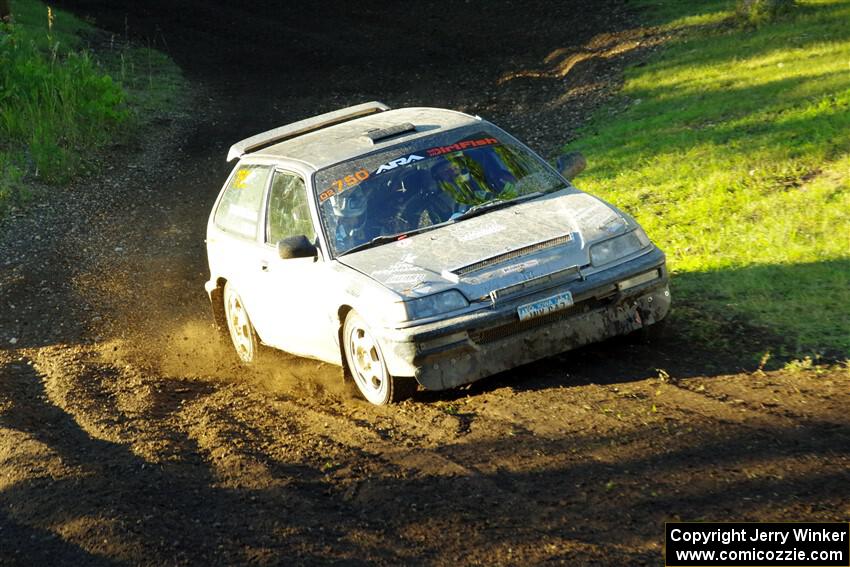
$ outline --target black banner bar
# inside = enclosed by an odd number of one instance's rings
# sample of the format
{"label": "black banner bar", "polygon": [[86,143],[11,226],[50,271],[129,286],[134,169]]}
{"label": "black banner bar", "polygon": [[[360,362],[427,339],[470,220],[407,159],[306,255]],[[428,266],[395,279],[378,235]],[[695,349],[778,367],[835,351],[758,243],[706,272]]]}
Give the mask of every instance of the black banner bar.
{"label": "black banner bar", "polygon": [[850,523],[703,523],[671,522],[665,524],[665,566],[672,567],[850,567]]}

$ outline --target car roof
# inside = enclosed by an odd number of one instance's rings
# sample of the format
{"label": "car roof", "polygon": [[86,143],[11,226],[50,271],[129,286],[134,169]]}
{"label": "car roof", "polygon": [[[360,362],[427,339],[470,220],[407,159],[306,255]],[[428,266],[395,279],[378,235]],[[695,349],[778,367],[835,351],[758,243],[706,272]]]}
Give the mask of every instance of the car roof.
{"label": "car roof", "polygon": [[[445,109],[421,107],[412,107],[388,110],[325,127],[276,143],[249,153],[244,153],[241,157],[257,157],[269,159],[288,159],[297,160],[318,169],[397,144],[401,141],[409,141],[478,122],[482,119],[463,113]],[[403,130],[413,124],[415,130],[374,140],[366,134],[371,131],[395,128]]]}

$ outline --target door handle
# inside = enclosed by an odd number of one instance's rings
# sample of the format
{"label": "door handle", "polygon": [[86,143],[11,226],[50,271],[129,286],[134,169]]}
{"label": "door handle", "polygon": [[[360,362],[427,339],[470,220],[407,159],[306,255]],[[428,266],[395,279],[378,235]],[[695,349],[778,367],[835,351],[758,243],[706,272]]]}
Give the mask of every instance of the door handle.
{"label": "door handle", "polygon": [[264,260],[260,262],[260,266],[262,271],[267,272],[269,271],[269,265],[267,261]]}

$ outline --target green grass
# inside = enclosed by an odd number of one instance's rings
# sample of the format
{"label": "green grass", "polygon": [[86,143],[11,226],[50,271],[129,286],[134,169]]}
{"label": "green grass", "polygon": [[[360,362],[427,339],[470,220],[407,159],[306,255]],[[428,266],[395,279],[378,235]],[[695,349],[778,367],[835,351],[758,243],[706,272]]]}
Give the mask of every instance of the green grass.
{"label": "green grass", "polygon": [[81,36],[94,30],[92,26],[68,13],[51,7],[52,26],[49,25],[47,7],[44,3],[33,0],[13,0],[12,5],[15,25],[32,41],[42,50],[49,51],[58,43],[63,50],[76,50],[82,47]]}
{"label": "green grass", "polygon": [[180,69],[168,56],[153,47],[143,47],[126,43],[101,55],[105,67],[122,87],[127,95],[127,102],[131,110],[142,123],[152,116],[167,110],[174,111],[182,107],[188,94],[188,87]]}
{"label": "green grass", "polygon": [[167,57],[152,49],[140,48],[123,41],[112,41],[114,48],[102,50],[99,60],[83,48],[82,36],[97,33],[90,25],[66,13],[48,8],[37,0],[14,0],[14,25],[0,27],[0,215],[10,203],[20,203],[30,198],[34,184],[62,185],[72,178],[89,170],[96,150],[136,132],[156,111],[177,106],[186,88],[179,70]]}
{"label": "green grass", "polygon": [[619,103],[596,116],[570,148],[583,151],[590,166],[578,181],[580,186],[617,204],[634,215],[669,256],[678,319],[700,340],[721,342],[730,321],[752,325],[781,340],[790,355],[826,352],[846,356],[850,351],[850,0],[803,0],[792,14],[758,27],[743,26],[734,19],[734,2],[707,0],[689,2],[640,0],[650,22],[673,34],[665,49],[643,66],[629,69]]}

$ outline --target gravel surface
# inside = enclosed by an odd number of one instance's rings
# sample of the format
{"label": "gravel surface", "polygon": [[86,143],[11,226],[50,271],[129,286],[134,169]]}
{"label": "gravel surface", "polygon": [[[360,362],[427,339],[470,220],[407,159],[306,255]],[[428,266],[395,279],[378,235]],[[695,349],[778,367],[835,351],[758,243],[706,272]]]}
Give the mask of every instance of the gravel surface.
{"label": "gravel surface", "polygon": [[0,223],[0,563],[6,565],[471,564],[661,565],[665,520],[847,520],[850,488],[850,376],[846,371],[744,372],[744,364],[675,335],[654,347],[620,339],[532,364],[452,392],[427,393],[394,407],[374,407],[356,397],[331,366],[279,354],[259,370],[242,370],[213,333],[202,283],[207,279],[204,232],[208,211],[230,167],[223,160],[230,143],[257,131],[364,100],[449,107],[480,114],[505,126],[549,158],[617,88],[625,64],[643,57],[663,39],[656,32],[638,27],[626,1],[359,3],[356,16],[331,3],[281,13],[280,3],[262,0],[247,8],[233,4],[98,1],[60,2],[112,30],[165,43],[194,86],[188,107],[163,116],[132,143],[103,155],[101,174],[49,192]]}

